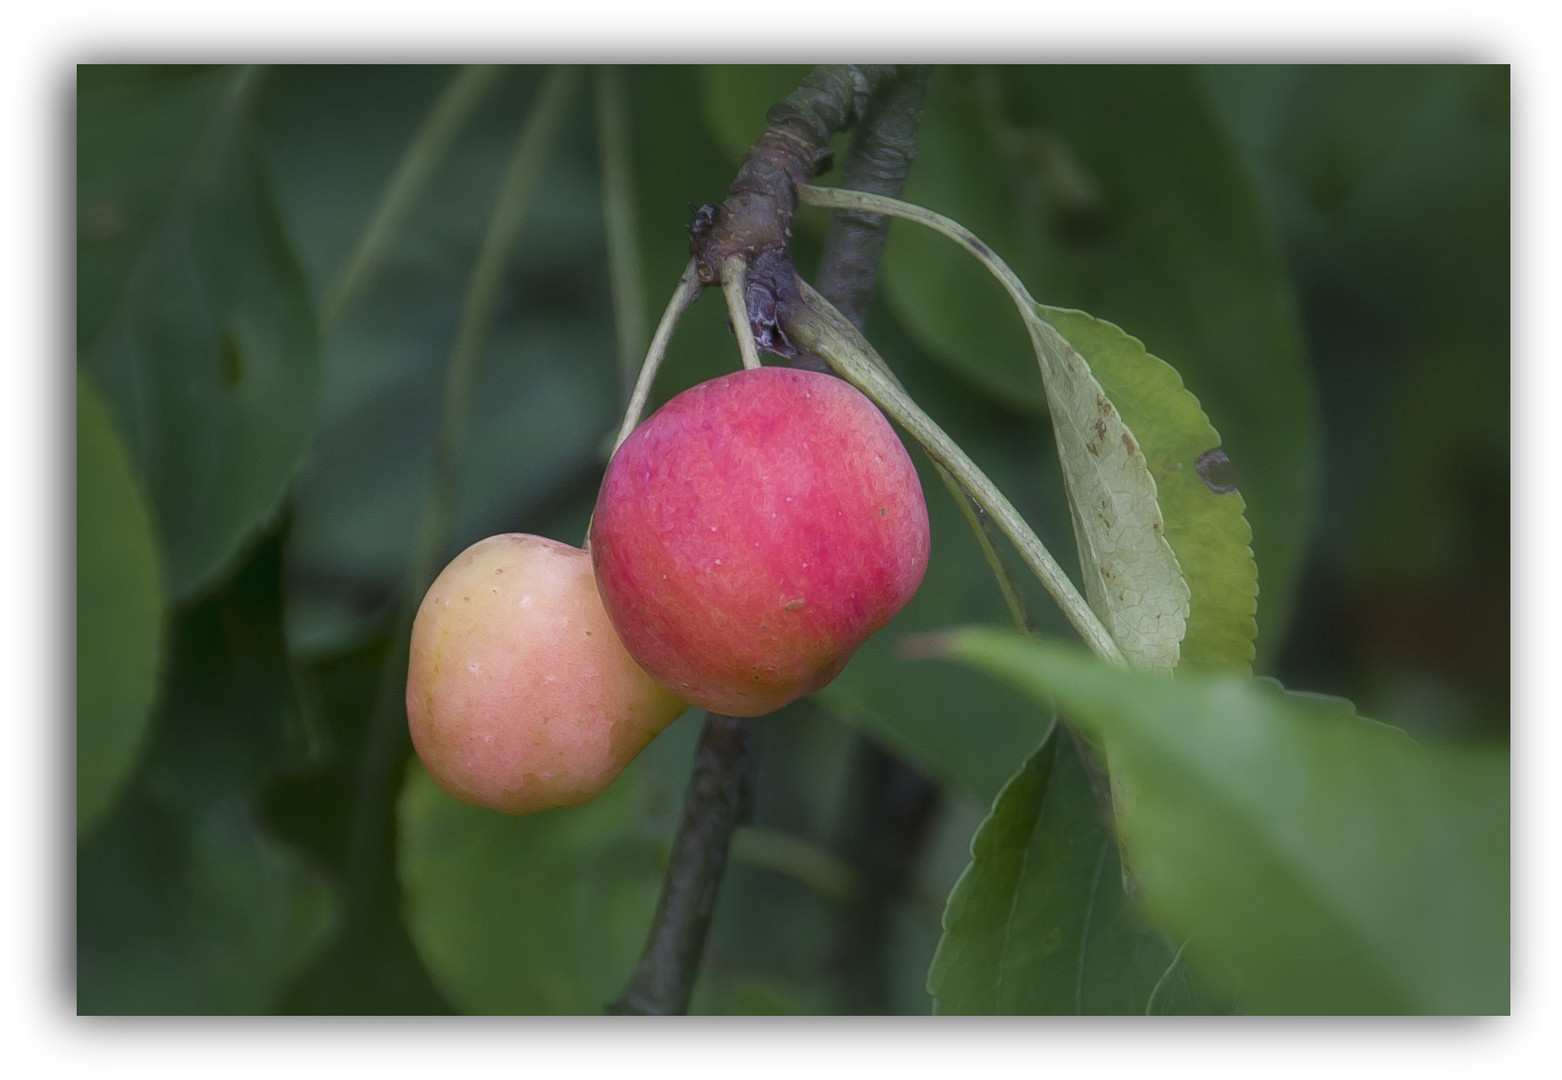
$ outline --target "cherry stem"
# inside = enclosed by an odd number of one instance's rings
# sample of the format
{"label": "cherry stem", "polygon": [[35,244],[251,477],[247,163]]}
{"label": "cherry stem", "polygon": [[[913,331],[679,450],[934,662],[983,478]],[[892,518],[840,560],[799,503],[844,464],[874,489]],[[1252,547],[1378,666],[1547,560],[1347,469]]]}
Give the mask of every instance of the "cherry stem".
{"label": "cherry stem", "polygon": [[657,327],[643,362],[620,428],[612,445],[615,451],[640,423],[658,370],[665,357],[668,345],[678,322],[700,296],[702,288],[692,260],[686,267]]}
{"label": "cherry stem", "polygon": [[746,263],[742,256],[734,255],[727,258],[722,265],[722,292],[728,308],[732,328],[738,342],[742,363],[745,369],[754,370],[762,366],[749,314],[746,298]]}

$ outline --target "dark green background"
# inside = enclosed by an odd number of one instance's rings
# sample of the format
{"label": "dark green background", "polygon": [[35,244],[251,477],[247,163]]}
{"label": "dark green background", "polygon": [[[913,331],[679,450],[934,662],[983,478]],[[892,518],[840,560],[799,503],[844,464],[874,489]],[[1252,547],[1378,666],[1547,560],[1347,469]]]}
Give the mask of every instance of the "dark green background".
{"label": "dark green background", "polygon": [[[78,850],[78,1008],[83,1012],[594,1011],[618,989],[643,937],[701,716],[679,721],[599,804],[519,822],[441,802],[411,759],[396,701],[416,531],[430,495],[444,371],[461,327],[469,278],[514,143],[546,73],[533,67],[499,71],[445,152],[378,265],[337,321],[323,321],[323,298],[455,68],[80,68],[78,76],[78,372],[114,432],[82,423],[78,481],[78,756],[85,815]],[[1506,742],[1509,705],[1509,78],[1505,67],[1092,68],[940,69],[909,196],[965,222],[1019,270],[1038,299],[1115,321],[1180,370],[1233,455],[1260,566],[1258,669],[1291,687],[1353,697],[1362,712],[1434,740]],[[1046,720],[1020,695],[965,669],[900,663],[891,646],[904,632],[1007,617],[963,524],[919,455],[934,525],[934,562],[921,595],[825,692],[766,721],[757,815],[725,883],[696,1010],[726,1012],[928,1011],[925,981],[944,902],[994,795],[1034,749]],[[519,530],[579,541],[622,406],[599,161],[596,72],[583,70],[525,211],[459,436],[442,562],[483,535]],[[1007,492],[1067,567],[1074,554],[1035,370],[1017,318],[988,317],[995,292],[955,249],[896,227],[868,334],[913,394]],[[653,321],[686,260],[690,207],[720,198],[764,111],[806,68],[624,68],[642,290]],[[941,787],[909,891],[882,912],[882,949],[860,950],[846,900],[867,740],[902,756]],[[719,304],[707,297],[679,328],[657,398],[737,365]],[[805,275],[817,258],[821,217],[806,211],[796,248]],[[375,697],[393,703],[372,754]],[[1064,631],[1033,589],[1046,630]],[[150,553],[133,536],[149,520]]]}

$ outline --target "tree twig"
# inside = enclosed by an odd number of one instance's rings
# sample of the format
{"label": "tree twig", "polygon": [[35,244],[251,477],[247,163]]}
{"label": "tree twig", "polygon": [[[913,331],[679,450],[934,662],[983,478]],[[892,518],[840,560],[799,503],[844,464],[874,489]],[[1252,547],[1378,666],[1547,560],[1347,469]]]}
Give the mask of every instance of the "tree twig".
{"label": "tree twig", "polygon": [[610,1013],[664,1015],[686,1013],[698,972],[704,945],[732,839],[737,826],[751,817],[753,784],[757,763],[757,719],[710,714],[703,730],[652,931],[636,971],[620,998],[607,1008]]}
{"label": "tree twig", "polygon": [[[932,68],[914,65],[890,85],[856,129],[842,171],[840,187],[896,198],[901,194],[917,153],[917,133]],[[817,278],[817,290],[860,329],[874,294],[879,266],[891,219],[884,215],[839,210],[830,216]]]}
{"label": "tree twig", "polygon": [[702,285],[721,285],[729,259],[740,258],[748,270],[744,292],[752,334],[758,345],[790,360],[798,354],[781,329],[777,311],[797,302],[796,277],[790,253],[790,239],[801,187],[831,166],[831,133],[856,127],[875,105],[876,99],[904,76],[902,70],[891,66],[828,65],[813,69],[799,88],[768,110],[766,129],[746,154],[724,201],[718,206],[702,206],[690,226],[691,252]]}

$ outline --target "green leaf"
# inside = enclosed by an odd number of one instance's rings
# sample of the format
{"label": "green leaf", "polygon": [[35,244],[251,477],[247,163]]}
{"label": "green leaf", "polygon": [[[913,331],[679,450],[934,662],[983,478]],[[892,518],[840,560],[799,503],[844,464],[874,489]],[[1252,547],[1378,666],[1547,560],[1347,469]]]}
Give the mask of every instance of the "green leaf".
{"label": "green leaf", "polygon": [[1186,628],[1180,647],[1179,668],[1203,667],[1250,671],[1257,628],[1254,616],[1258,585],[1243,497],[1213,473],[1207,478],[1199,472],[1206,453],[1220,446],[1220,438],[1195,398],[1172,367],[1147,352],[1142,343],[1113,325],[1084,313],[1038,306],[1037,314],[1055,328],[1082,356],[1132,434],[1151,476],[1169,544],[1191,593]]}
{"label": "green leaf", "polygon": [[[1338,573],[1352,579],[1386,578],[1415,587],[1441,575],[1471,587],[1470,596],[1506,591],[1507,565],[1480,548],[1481,525],[1507,493],[1510,450],[1511,197],[1510,72],[1505,65],[1367,65],[1286,67],[1218,66],[1201,71],[1216,103],[1254,162],[1301,288],[1310,337],[1319,343],[1319,383],[1338,388],[1339,408],[1356,410],[1331,437],[1330,458],[1339,464],[1336,496],[1362,511],[1336,522]],[[1491,581],[1478,580],[1471,567],[1486,567]]]}
{"label": "green leaf", "polygon": [[1023,312],[1042,372],[1078,548],[1086,598],[1130,663],[1138,668],[1166,670],[1176,668],[1189,610],[1190,587],[1167,539],[1155,481],[1145,452],[1094,375],[1089,362],[1031,305]]}
{"label": "green leaf", "polygon": [[1179,957],[1130,905],[1123,891],[1115,841],[1103,822],[1075,742],[1057,725],[1046,741],[1007,784],[971,842],[972,861],[948,898],[942,937],[927,979],[937,1012],[965,1014],[1136,1014],[1150,1012],[1230,1011],[1229,1004],[1209,997]]}
{"label": "green leaf", "polygon": [[77,378],[77,446],[76,637],[77,641],[76,786],[78,836],[88,831],[116,797],[136,761],[146,733],[157,686],[164,603],[156,543],[147,508],[139,492],[124,447],[101,400],[87,379]]}
{"label": "green leaf", "polygon": [[[1011,406],[1045,417],[1048,405],[1025,328],[1007,295],[980,265],[953,251],[941,237],[899,221],[891,226],[880,274],[883,298],[927,352],[970,385]],[[1036,295],[1051,298],[1036,279],[1022,242],[1034,240],[1022,233],[1006,167],[980,109],[967,71],[941,67],[934,72],[919,133],[919,152],[904,193],[905,200],[949,216],[981,237],[1010,264]]]}
{"label": "green leaf", "polygon": [[266,829],[257,812],[257,789],[304,758],[304,739],[282,639],[279,588],[281,542],[269,537],[219,591],[179,617],[170,634],[168,678],[149,744],[124,796],[79,846],[77,868],[78,1006],[85,1013],[252,1013],[275,1008],[281,987],[324,939],[333,910],[332,895],[315,871]]}
{"label": "green leaf", "polygon": [[298,857],[265,832],[242,797],[228,798],[194,812],[139,786],[81,849],[78,860],[77,1007],[81,1014],[253,1014],[272,1010],[279,989],[324,938],[333,916],[332,898],[321,881]]}
{"label": "green leaf", "polygon": [[1284,1013],[1501,1013],[1509,1010],[1508,757],[1502,750],[1422,747],[1396,729],[1237,676],[1165,678],[1116,670],[1069,649],[994,630],[953,631],[942,643],[948,655],[1012,683],[1038,700],[1052,701],[1105,742],[1111,767],[1128,781],[1136,796],[1119,819],[1146,908],[1204,972],[1235,991],[1245,1011]]}
{"label": "green leaf", "polygon": [[[369,861],[353,850],[354,819],[360,808],[364,760],[371,746],[370,718],[382,683],[388,643],[381,637],[366,647],[299,669],[300,698],[320,747],[307,768],[295,771],[265,789],[265,817],[278,834],[340,880],[351,878],[351,907],[337,922],[336,934],[319,948],[285,988],[277,1010],[289,1014],[420,1015],[449,1014],[452,1010],[435,989],[403,923],[401,889],[394,870],[394,805],[373,827],[375,854]],[[403,739],[390,765],[397,777],[412,754],[409,740]]]}
{"label": "green leaf", "polygon": [[438,988],[459,1011],[474,1014],[597,1014],[622,991],[643,948],[659,894],[667,845],[679,807],[681,784],[667,782],[668,774],[687,776],[692,734],[704,715],[694,710],[643,752],[601,796],[582,806],[518,817],[460,804],[439,790],[418,762],[411,763],[399,803],[398,863],[409,931]]}
{"label": "green leaf", "polygon": [[78,86],[78,362],[95,379],[125,440],[154,510],[170,594],[186,600],[231,567],[242,545],[275,511],[313,429],[319,382],[316,330],[300,270],[283,234],[266,179],[248,144],[245,106],[257,72],[249,69],[83,68]]}
{"label": "green leaf", "polygon": [[[1193,71],[1176,68],[1038,66],[1012,69],[940,68],[930,88],[917,159],[904,198],[958,220],[993,246],[1041,302],[1086,311],[1127,329],[1179,372],[1219,429],[1246,502],[1254,555],[1264,573],[1260,652],[1280,646],[1308,533],[1316,480],[1316,436],[1312,390],[1286,281],[1248,170],[1219,123]],[[1021,324],[1001,289],[974,262],[955,256],[941,239],[899,222],[892,227],[882,273],[884,297],[930,354],[972,384],[1010,405],[1040,414],[1047,406]]]}

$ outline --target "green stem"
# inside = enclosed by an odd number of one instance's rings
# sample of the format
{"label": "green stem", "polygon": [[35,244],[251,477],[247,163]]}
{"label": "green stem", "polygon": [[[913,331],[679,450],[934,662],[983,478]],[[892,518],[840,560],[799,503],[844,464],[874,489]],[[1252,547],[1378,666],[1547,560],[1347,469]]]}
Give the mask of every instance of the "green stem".
{"label": "green stem", "polygon": [[623,74],[618,66],[601,66],[597,71],[599,152],[603,189],[603,204],[611,297],[613,302],[622,389],[629,392],[640,360],[646,322],[646,301],[641,272],[641,256],[633,187],[631,139]]}
{"label": "green stem", "polygon": [[1036,633],[1037,626],[1022,593],[1014,579],[1009,566],[994,543],[991,520],[954,476],[943,465],[936,465],[936,470],[959,508],[978,544],[984,558],[1004,599],[1016,628],[1025,633]]}
{"label": "green stem", "polygon": [[745,295],[746,270],[747,264],[741,256],[733,255],[722,264],[721,285],[731,324],[738,343],[743,367],[750,370],[762,367],[749,315]]}
{"label": "green stem", "polygon": [[1124,662],[1121,650],[1069,578],[1016,509],[955,442],[926,415],[884,370],[884,363],[857,330],[802,279],[798,281],[805,304],[784,314],[785,328],[792,338],[818,355],[865,394],[920,443],[934,461],[948,469],[1014,545],[1027,566],[1049,592],[1086,644],[1101,657],[1117,663]]}
{"label": "green stem", "polygon": [[850,901],[860,887],[859,876],[855,869],[824,848],[799,836],[781,830],[742,825],[733,836],[728,858],[731,862],[765,869],[787,875],[811,887],[823,897],[840,902]]}
{"label": "green stem", "polygon": [[649,398],[653,383],[678,322],[699,297],[704,287],[699,282],[694,260],[687,264],[678,286],[665,309],[644,359],[619,431],[613,445],[615,451],[639,424]]}
{"label": "green stem", "polygon": [[920,206],[884,196],[858,191],[806,185],[799,189],[800,204],[818,208],[883,214],[911,221],[934,230],[957,242],[982,263],[1000,282],[1022,311],[1034,306],[1035,302],[1018,277],[990,248],[970,231],[954,220]]}
{"label": "green stem", "polygon": [[466,65],[454,75],[407,146],[384,193],[352,252],[327,288],[322,305],[321,324],[327,328],[332,327],[383,258],[386,249],[412,209],[447,150],[501,74],[501,69],[491,65]]}
{"label": "green stem", "polygon": [[543,83],[513,149],[479,253],[470,274],[461,322],[446,370],[440,419],[435,441],[433,477],[416,536],[403,597],[370,720],[369,745],[363,761],[350,836],[348,866],[349,890],[361,896],[388,853],[378,845],[386,842],[380,825],[392,811],[396,781],[395,766],[408,741],[403,707],[408,644],[412,619],[448,535],[453,507],[456,464],[462,430],[479,362],[488,340],[505,269],[537,178],[557,135],[580,73],[572,68],[554,68]]}

